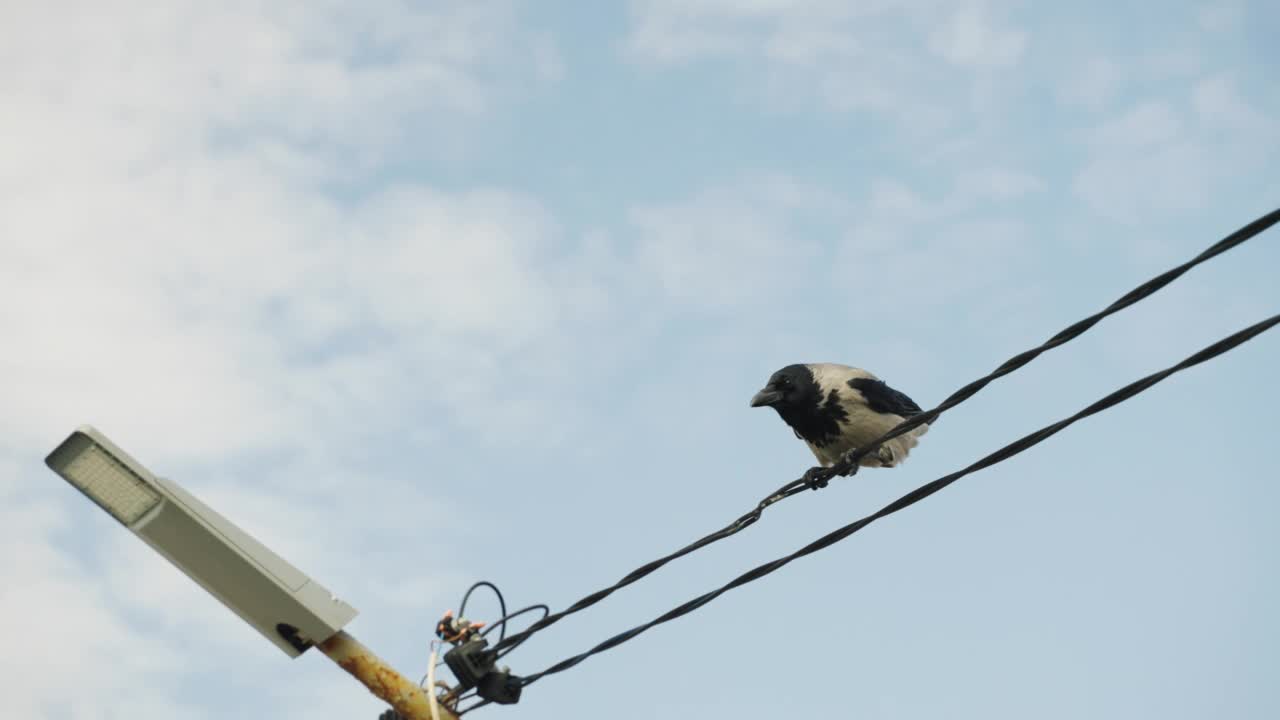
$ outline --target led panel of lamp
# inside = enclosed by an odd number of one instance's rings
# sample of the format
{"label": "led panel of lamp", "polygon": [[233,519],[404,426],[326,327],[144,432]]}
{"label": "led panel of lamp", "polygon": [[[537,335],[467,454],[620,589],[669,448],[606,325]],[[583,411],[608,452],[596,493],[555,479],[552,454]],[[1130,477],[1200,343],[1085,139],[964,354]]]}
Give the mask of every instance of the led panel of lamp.
{"label": "led panel of lamp", "polygon": [[91,444],[64,469],[66,478],[125,525],[133,524],[161,501],[161,496],[128,468],[96,445]]}

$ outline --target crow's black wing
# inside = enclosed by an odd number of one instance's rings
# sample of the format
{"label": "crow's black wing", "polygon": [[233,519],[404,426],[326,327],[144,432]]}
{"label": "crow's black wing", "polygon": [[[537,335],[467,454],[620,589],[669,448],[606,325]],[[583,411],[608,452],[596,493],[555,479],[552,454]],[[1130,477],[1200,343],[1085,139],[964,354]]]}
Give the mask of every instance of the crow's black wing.
{"label": "crow's black wing", "polygon": [[848,381],[849,386],[862,393],[869,407],[875,412],[882,413],[896,414],[905,418],[919,414],[923,411],[913,400],[903,393],[888,386],[884,381],[867,378],[855,378]]}

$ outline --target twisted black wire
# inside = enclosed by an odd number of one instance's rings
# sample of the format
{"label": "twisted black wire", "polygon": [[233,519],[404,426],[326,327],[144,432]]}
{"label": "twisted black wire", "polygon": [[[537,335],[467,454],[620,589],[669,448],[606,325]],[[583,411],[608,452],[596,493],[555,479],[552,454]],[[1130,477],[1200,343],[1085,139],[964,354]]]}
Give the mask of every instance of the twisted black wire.
{"label": "twisted black wire", "polygon": [[[815,468],[809,471],[825,479],[851,473],[864,455],[874,451],[883,443],[926,423],[932,423],[943,413],[970,398],[994,380],[1024,366],[1046,351],[1064,344],[1082,335],[1104,318],[1130,306],[1155,293],[1194,267],[1254,237],[1280,221],[1280,208],[1255,220],[1219,241],[1192,259],[1149,280],[1130,291],[1106,308],[1065,328],[1039,346],[1014,356],[987,375],[962,387],[934,408],[908,419],[876,440],[855,451],[841,462],[829,468]],[[674,552],[636,568],[613,585],[587,595],[563,610],[549,615],[522,631],[498,643],[495,647],[500,650],[523,641],[560,620],[595,604],[616,591],[643,578],[672,561],[733,535],[758,521],[767,507],[802,491],[808,486],[808,480],[801,478],[788,483],[760,501],[755,508],[725,526]]]}
{"label": "twisted black wire", "polygon": [[1115,391],[1071,416],[1028,434],[964,468],[917,488],[874,513],[829,533],[791,554],[756,567],[717,589],[701,595],[646,623],[609,638],[587,651],[561,661],[541,671],[523,678],[522,685],[529,685],[547,675],[558,673],[573,667],[590,657],[628,641],[657,625],[671,621],[702,607],[729,590],[762,578],[795,560],[828,547],[848,537],[876,520],[904,509],[926,498],[965,476],[1015,456],[1080,420],[1119,404],[1150,388],[1173,374],[1218,356],[1250,340],[1280,323],[1280,313],[1214,343],[1175,365],[1142,378]]}

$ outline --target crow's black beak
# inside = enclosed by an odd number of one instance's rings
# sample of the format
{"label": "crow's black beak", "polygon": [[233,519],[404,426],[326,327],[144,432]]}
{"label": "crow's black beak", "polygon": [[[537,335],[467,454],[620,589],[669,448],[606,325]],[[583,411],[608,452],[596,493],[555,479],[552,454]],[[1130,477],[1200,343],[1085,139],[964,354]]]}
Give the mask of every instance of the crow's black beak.
{"label": "crow's black beak", "polygon": [[776,390],[766,388],[758,392],[751,400],[751,407],[771,406],[782,400],[782,393]]}

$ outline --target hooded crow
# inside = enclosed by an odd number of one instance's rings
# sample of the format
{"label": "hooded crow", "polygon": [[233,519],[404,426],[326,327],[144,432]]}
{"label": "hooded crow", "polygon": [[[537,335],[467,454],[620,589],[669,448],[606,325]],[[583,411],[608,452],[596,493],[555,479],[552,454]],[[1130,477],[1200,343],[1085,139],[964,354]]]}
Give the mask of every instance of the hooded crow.
{"label": "hooded crow", "polygon": [[[792,364],[775,372],[764,387],[751,400],[751,407],[773,407],[800,440],[804,441],[823,467],[831,467],[851,450],[868,444],[906,419],[922,412],[921,408],[906,395],[892,388],[866,370],[833,363]],[[928,428],[925,424],[881,445],[877,450],[863,457],[859,464],[868,467],[893,467],[902,462]]]}

